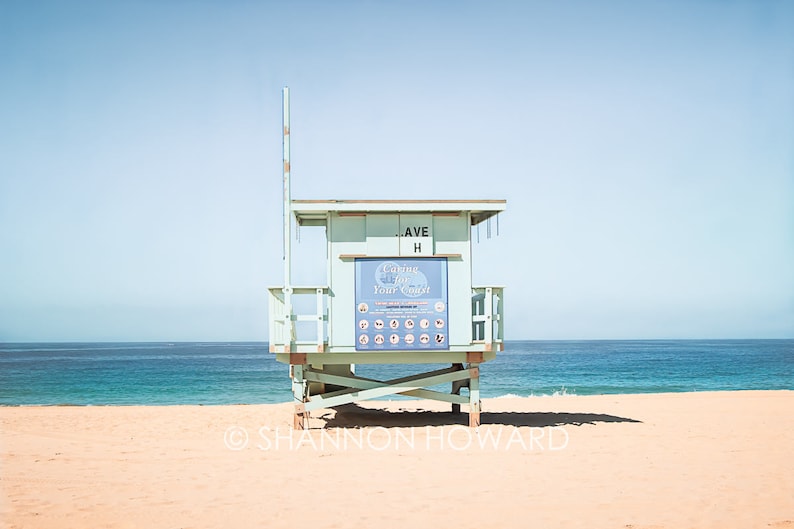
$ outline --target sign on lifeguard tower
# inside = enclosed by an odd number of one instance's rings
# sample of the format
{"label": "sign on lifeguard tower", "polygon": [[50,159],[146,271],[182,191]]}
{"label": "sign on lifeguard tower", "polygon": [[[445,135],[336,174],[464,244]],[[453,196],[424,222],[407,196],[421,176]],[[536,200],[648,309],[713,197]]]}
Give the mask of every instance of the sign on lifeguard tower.
{"label": "sign on lifeguard tower", "polygon": [[[506,200],[299,200],[291,199],[289,148],[289,91],[284,88],[284,285],[269,288],[270,330],[270,349],[278,361],[290,365],[295,406],[295,428],[307,428],[310,411],[390,395],[397,395],[450,402],[454,413],[463,405],[468,405],[470,427],[480,424],[479,364],[494,358],[503,345],[503,287],[471,285],[471,228],[490,219],[506,209]],[[290,234],[293,218],[298,226],[324,227],[327,241],[327,280],[325,285],[297,286],[291,284]],[[424,373],[383,381],[355,376],[356,364],[447,364]],[[313,299],[309,313],[305,312],[306,303],[296,303],[298,297]],[[451,392],[427,388],[450,382]]]}
{"label": "sign on lifeguard tower", "polygon": [[447,258],[426,257],[421,259],[377,258],[360,258],[355,260],[356,286],[356,350],[448,350],[447,330],[448,326],[447,295]]}

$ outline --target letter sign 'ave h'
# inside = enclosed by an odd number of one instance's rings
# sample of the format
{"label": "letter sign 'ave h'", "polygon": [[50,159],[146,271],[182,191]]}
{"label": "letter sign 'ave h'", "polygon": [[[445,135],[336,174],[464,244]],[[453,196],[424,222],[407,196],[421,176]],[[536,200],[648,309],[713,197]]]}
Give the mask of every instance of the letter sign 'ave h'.
{"label": "letter sign 'ave h'", "polygon": [[433,255],[433,235],[432,231],[433,219],[432,215],[424,214],[400,214],[400,256],[424,256]]}

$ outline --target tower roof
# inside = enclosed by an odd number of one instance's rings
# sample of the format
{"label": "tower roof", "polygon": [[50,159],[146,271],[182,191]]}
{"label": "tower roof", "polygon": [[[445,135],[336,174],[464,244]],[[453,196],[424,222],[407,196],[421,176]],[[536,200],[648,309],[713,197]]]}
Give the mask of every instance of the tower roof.
{"label": "tower roof", "polygon": [[501,212],[506,209],[506,200],[291,200],[291,209],[299,225],[325,225],[327,213],[365,214],[370,213],[471,213],[471,224],[476,225]]}

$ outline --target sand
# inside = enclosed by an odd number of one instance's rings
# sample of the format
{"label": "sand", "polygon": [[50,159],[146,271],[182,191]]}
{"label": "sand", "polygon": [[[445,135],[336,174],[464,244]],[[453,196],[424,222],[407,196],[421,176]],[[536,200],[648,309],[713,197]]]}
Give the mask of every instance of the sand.
{"label": "sand", "polygon": [[291,432],[291,405],[126,407],[0,407],[0,526],[11,528],[96,528],[401,527],[432,527],[765,528],[794,527],[794,391],[765,391],[638,395],[546,397],[484,400],[483,425],[476,433],[464,426],[467,415],[451,416],[443,404],[420,401],[372,402],[314,413],[309,433]]}

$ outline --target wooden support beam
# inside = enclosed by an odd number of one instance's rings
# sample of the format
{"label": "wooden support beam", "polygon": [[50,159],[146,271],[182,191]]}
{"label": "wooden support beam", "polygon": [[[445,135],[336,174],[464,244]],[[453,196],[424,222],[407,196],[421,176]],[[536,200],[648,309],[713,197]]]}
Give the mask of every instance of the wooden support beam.
{"label": "wooden support beam", "polygon": [[291,365],[292,371],[292,384],[293,400],[295,404],[293,422],[294,429],[303,429],[308,427],[308,415],[304,403],[308,395],[308,385],[305,376],[305,366],[301,364]]}
{"label": "wooden support beam", "polygon": [[[452,384],[452,394],[459,396],[461,388],[468,387],[468,380],[462,380],[460,381],[454,381]],[[459,414],[461,409],[459,403],[453,403],[451,408],[452,414]],[[459,370],[463,370],[463,363],[456,363],[451,365],[453,369]],[[464,403],[468,403],[467,399]]]}
{"label": "wooden support beam", "polygon": [[476,429],[480,424],[480,413],[481,411],[479,383],[479,366],[476,362],[469,365],[469,371],[471,374],[469,392],[469,426]]}
{"label": "wooden support beam", "polygon": [[306,411],[304,404],[296,404],[294,410],[293,425],[293,429],[297,430],[301,430],[308,429],[309,412]]}
{"label": "wooden support beam", "polygon": [[[397,355],[386,352],[338,352],[316,353],[316,344],[301,346],[299,347],[307,347],[307,351],[299,351],[308,354],[306,363],[327,365],[358,364],[365,365],[427,364],[450,365],[454,363],[470,363],[480,358],[476,356],[467,357],[467,351],[407,351],[401,352]],[[286,354],[276,353],[276,361],[286,364],[290,364],[290,356]],[[483,352],[482,363],[496,358],[496,352]],[[484,344],[474,344],[481,348]]]}
{"label": "wooden support beam", "polygon": [[482,352],[466,352],[466,363],[476,363],[478,364],[483,362],[484,356]]}
{"label": "wooden support beam", "polygon": [[[295,404],[293,425],[295,429],[306,429],[312,410],[397,394],[452,403],[454,411],[460,411],[460,404],[469,404],[469,426],[475,428],[480,425],[479,363],[471,362],[465,367],[461,364],[454,364],[450,367],[385,381],[381,381],[352,375],[327,373],[313,368],[307,364],[291,364],[293,396]],[[344,388],[337,391],[310,396],[309,392],[310,382],[329,384]],[[425,388],[450,382],[454,391],[449,394]],[[297,361],[305,360],[306,356],[294,352],[291,356]],[[469,387],[469,397],[459,395],[462,387]],[[477,354],[473,354],[470,358],[477,359]]]}
{"label": "wooden support beam", "polygon": [[307,353],[289,353],[289,363],[292,365],[302,365],[307,364]]}
{"label": "wooden support beam", "polygon": [[[317,395],[310,397],[306,403],[306,411],[365,400],[393,394],[421,394],[430,398],[437,398],[439,394],[423,388],[471,377],[471,370],[455,370],[451,368],[439,370],[382,382],[378,381],[366,380],[353,376],[331,375],[309,369],[305,372],[306,380],[323,382],[350,387],[350,390],[333,396]],[[460,400],[451,395],[444,395],[444,401]],[[355,386],[365,386],[362,390]]]}
{"label": "wooden support beam", "polygon": [[[396,394],[423,399],[440,401],[455,404],[468,404],[469,400],[468,397],[454,394],[450,394],[428,389],[413,389],[415,390],[400,391]],[[346,382],[346,388],[313,396],[314,400],[323,399],[328,399],[357,392],[361,389],[372,389],[378,387],[384,387],[384,383],[380,381],[369,379],[357,379],[364,381],[370,381],[369,384],[362,383]],[[319,382],[321,379],[325,383],[332,384],[326,380],[324,375],[310,376],[310,382]],[[357,387],[349,387],[355,385]]]}

